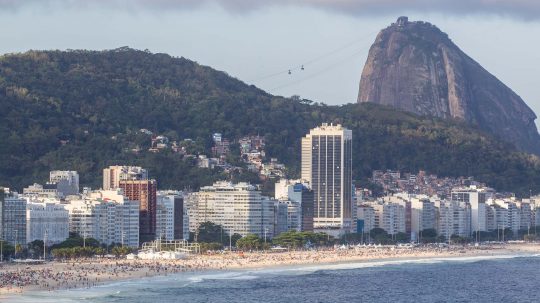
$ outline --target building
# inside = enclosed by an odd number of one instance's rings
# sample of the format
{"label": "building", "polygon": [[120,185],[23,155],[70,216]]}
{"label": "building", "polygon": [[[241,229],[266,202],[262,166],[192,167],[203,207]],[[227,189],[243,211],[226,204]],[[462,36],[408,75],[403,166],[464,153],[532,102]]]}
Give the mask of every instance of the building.
{"label": "building", "polygon": [[109,191],[100,191],[92,192],[80,199],[71,200],[64,207],[68,210],[69,216],[69,224],[70,232],[75,233],[84,238],[93,238],[108,245],[115,243],[132,247],[139,247],[139,202],[130,200],[124,196],[122,190],[111,190]]}
{"label": "building", "polygon": [[230,144],[229,140],[224,138],[223,137],[221,133],[214,133],[212,137],[214,144],[212,148],[212,154],[216,157],[226,156],[230,151],[230,147],[229,149]]}
{"label": "building", "polygon": [[428,229],[436,229],[436,211],[435,204],[428,199],[424,197],[422,198],[412,198],[411,201],[411,233],[413,241],[417,237],[421,237],[421,231]]}
{"label": "building", "polygon": [[[286,202],[271,199],[267,197],[263,197],[263,199],[272,200],[267,202],[263,202],[263,204],[266,203],[274,202],[274,228],[273,235],[276,236],[280,234],[289,230],[288,218],[288,214],[289,204]],[[264,236],[267,237],[268,235],[268,230],[264,230]]]}
{"label": "building", "polygon": [[496,216],[496,229],[503,229],[510,228],[514,234],[517,234],[520,229],[521,225],[521,208],[513,201],[506,200],[502,199],[495,199],[494,202],[494,208]]}
{"label": "building", "polygon": [[42,197],[57,198],[61,196],[58,192],[57,185],[56,183],[47,183],[43,185],[35,183],[34,184],[27,187],[23,189],[23,195],[29,196],[29,195]]}
{"label": "building", "polygon": [[376,216],[374,208],[366,204],[361,204],[357,209],[357,216],[358,220],[363,222],[363,233],[368,233],[373,229],[377,227],[376,222]]}
{"label": "building", "polygon": [[104,169],[103,172],[103,189],[106,190],[115,189],[120,187],[120,181],[146,180],[148,179],[148,174],[147,170],[140,167],[134,166],[111,166]]}
{"label": "building", "polygon": [[48,245],[56,244],[65,241],[69,236],[69,213],[64,207],[64,206],[58,203],[43,203],[28,201],[26,208],[26,229],[27,241],[31,242],[35,240],[39,240],[43,241]]}
{"label": "building", "polygon": [[2,239],[12,245],[27,245],[26,232],[26,207],[27,201],[15,192],[5,191],[1,196],[0,202],[2,203],[0,207],[1,211],[1,227],[0,234]]}
{"label": "building", "polygon": [[[183,236],[182,238],[187,241],[190,237],[189,220],[189,216],[188,209],[186,203],[184,203],[183,208]],[[185,200],[185,195],[184,197],[184,202]]]}
{"label": "building", "polygon": [[307,231],[313,231],[313,205],[314,199],[313,192],[307,183],[296,180],[290,180],[282,179],[275,184],[275,199],[282,201],[288,201],[288,230]]}
{"label": "building", "polygon": [[517,207],[520,209],[520,229],[524,230],[528,230],[532,227],[534,227],[534,221],[533,210],[530,203],[524,202],[516,202]]}
{"label": "building", "polygon": [[494,220],[493,227],[494,225],[494,230],[503,230],[507,228],[508,226],[508,209],[504,207],[502,207],[498,204],[492,204],[491,207],[493,214]]}
{"label": "building", "polygon": [[[4,211],[3,211],[5,203],[5,198],[6,192],[9,192],[9,189],[0,186],[0,239],[4,240],[3,235],[3,224],[4,220],[3,219],[4,215]],[[2,257],[0,257],[0,258],[4,258]]]}
{"label": "building", "polygon": [[192,193],[189,198],[188,205],[189,212],[190,230],[194,232],[198,229],[199,225],[205,222],[212,222],[222,226],[225,232],[229,234],[239,234],[243,236],[250,234],[255,234],[261,237],[267,236],[267,238],[273,238],[275,219],[274,200],[262,196],[260,192],[256,187],[246,183],[233,184],[228,182],[217,182],[210,186],[201,187],[200,192]]}
{"label": "building", "polygon": [[393,235],[406,232],[405,219],[405,207],[397,203],[385,203],[373,204],[372,206],[375,212],[375,225],[380,228],[384,229],[388,234]]}
{"label": "building", "polygon": [[355,222],[353,222],[356,215],[353,211],[352,190],[352,131],[344,128],[340,125],[336,125],[323,123],[320,127],[312,129],[302,140],[302,162],[301,166],[302,178],[310,184],[314,194],[314,228],[329,232],[329,229],[337,229],[339,233],[353,231]]}
{"label": "building", "polygon": [[384,202],[392,203],[396,203],[404,207],[405,215],[405,232],[413,237],[412,230],[412,211],[411,200],[416,197],[416,195],[412,195],[406,192],[401,192],[388,196],[383,197]]}
{"label": "building", "polygon": [[156,210],[156,238],[166,240],[174,240],[174,199],[170,199],[169,196],[159,195],[158,193],[157,197]]}
{"label": "building", "polygon": [[488,205],[486,208],[486,222],[487,230],[489,231],[493,231],[497,229],[496,210],[494,205]]}
{"label": "building", "polygon": [[61,171],[58,170],[50,172],[50,176],[49,183],[56,184],[56,188],[58,193],[62,196],[75,195],[79,193],[79,174],[75,171]]}
{"label": "building", "polygon": [[157,193],[156,216],[156,234],[157,238],[161,238],[167,240],[189,239],[189,234],[185,238],[184,231],[184,216],[185,218],[184,209],[184,199],[182,193],[175,191],[161,191]]}
{"label": "building", "polygon": [[486,199],[491,196],[491,190],[483,188],[478,188],[474,186],[463,188],[454,188],[451,193],[451,200],[458,202],[464,202],[470,204],[471,208],[471,232],[482,231],[487,231]]}
{"label": "building", "polygon": [[153,241],[156,236],[157,187],[157,182],[154,180],[121,180],[119,183],[119,187],[123,190],[123,194],[130,200],[139,201],[139,222],[140,226],[139,229],[140,235],[139,240],[142,242],[146,242]]}
{"label": "building", "polygon": [[438,234],[449,241],[452,236],[469,237],[471,234],[471,205],[465,202],[451,201],[436,201],[435,203],[438,209]]}

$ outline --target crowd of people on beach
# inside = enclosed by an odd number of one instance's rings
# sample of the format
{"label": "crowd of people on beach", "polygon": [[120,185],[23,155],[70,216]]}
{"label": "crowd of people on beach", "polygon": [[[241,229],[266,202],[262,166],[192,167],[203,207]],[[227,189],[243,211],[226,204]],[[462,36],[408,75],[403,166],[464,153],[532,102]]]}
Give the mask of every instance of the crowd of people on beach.
{"label": "crowd of people on beach", "polygon": [[[128,278],[134,276],[139,277],[161,275],[203,269],[198,263],[190,264],[186,262],[167,262],[155,261],[151,262],[134,260],[113,260],[86,259],[73,262],[53,262],[44,264],[28,266],[16,265],[11,265],[6,269],[0,269],[0,293],[5,292],[21,292],[26,288],[45,290],[51,291],[57,289],[82,288],[91,287],[103,282],[120,278]],[[54,264],[54,267],[49,265]]]}
{"label": "crowd of people on beach", "polygon": [[190,256],[186,259],[174,260],[137,260],[97,258],[69,261],[57,261],[34,265],[9,264],[0,266],[0,293],[22,292],[26,290],[48,290],[91,287],[107,281],[169,274],[193,271],[251,268],[270,266],[283,266],[296,264],[327,263],[358,260],[369,260],[387,258],[410,257],[430,257],[459,255],[467,252],[471,254],[481,253],[481,250],[461,247],[408,247],[352,246],[350,247],[338,247],[313,250],[273,252],[225,252]]}

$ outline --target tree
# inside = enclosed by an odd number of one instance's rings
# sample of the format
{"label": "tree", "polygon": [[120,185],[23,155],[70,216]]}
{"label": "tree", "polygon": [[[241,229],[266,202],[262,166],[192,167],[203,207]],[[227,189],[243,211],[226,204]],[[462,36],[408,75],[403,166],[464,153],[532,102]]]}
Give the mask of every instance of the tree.
{"label": "tree", "polygon": [[468,238],[462,237],[458,235],[452,235],[450,238],[451,242],[457,244],[465,244],[465,243],[469,242],[469,240]]}
{"label": "tree", "polygon": [[228,243],[228,234],[224,231],[222,226],[209,221],[201,224],[199,226],[196,233],[197,234],[197,242],[202,243],[210,243],[214,242],[223,243]]}
{"label": "tree", "polygon": [[2,245],[2,249],[3,257],[4,260],[8,260],[10,256],[14,255],[15,253],[15,247],[12,245],[3,240],[0,240],[0,245]]}
{"label": "tree", "polygon": [[323,233],[303,232],[299,232],[292,230],[280,234],[276,236],[271,240],[273,244],[285,247],[294,248],[299,248],[307,246],[308,244],[313,245],[329,245],[334,244],[335,239],[328,235]]}
{"label": "tree", "polygon": [[419,237],[420,237],[422,242],[425,243],[434,243],[438,241],[437,236],[437,232],[435,229],[431,228],[429,229],[425,229],[420,232]]}
{"label": "tree", "polygon": [[223,248],[223,244],[216,242],[212,242],[208,243],[200,243],[201,247],[200,245],[201,252],[215,251],[222,250]]}
{"label": "tree", "polygon": [[387,237],[388,235],[388,234],[385,229],[379,228],[373,228],[369,233],[371,238],[375,238],[382,235]]}
{"label": "tree", "polygon": [[132,248],[125,246],[116,246],[112,248],[112,254],[116,256],[117,258],[121,256],[124,256],[132,252]]}
{"label": "tree", "polygon": [[250,234],[246,236],[239,239],[236,243],[237,248],[244,250],[252,250],[257,249],[257,250],[262,248],[264,243],[263,240],[258,235],[254,234]]}
{"label": "tree", "polygon": [[34,258],[38,258],[43,256],[43,252],[44,242],[41,240],[34,240],[27,245],[29,253]]}
{"label": "tree", "polygon": [[410,239],[409,237],[406,233],[400,232],[395,235],[395,241],[401,243],[405,243],[410,241]]}

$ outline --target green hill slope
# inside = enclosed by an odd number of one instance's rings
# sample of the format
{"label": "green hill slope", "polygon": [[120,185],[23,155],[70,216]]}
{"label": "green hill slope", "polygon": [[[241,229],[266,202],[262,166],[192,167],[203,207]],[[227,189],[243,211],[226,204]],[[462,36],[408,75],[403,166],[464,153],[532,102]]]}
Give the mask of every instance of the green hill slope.
{"label": "green hill slope", "polygon": [[[209,154],[212,132],[221,132],[230,139],[251,134],[265,135],[267,142],[267,153],[288,165],[293,176],[299,174],[300,138],[311,128],[323,122],[341,123],[354,131],[354,178],[364,181],[374,169],[400,169],[406,171],[424,170],[444,176],[473,176],[499,189],[525,194],[538,191],[540,183],[540,167],[537,157],[518,152],[488,135],[459,123],[420,117],[373,104],[352,104],[341,106],[330,106],[273,96],[220,72],[185,59],[122,48],[110,51],[33,51],[22,54],[11,54],[0,57],[0,184],[18,189],[34,182],[44,182],[51,169],[73,169],[79,171],[82,185],[100,186],[102,167],[114,164],[133,164],[148,167],[152,176],[158,179],[160,188],[195,188],[225,177],[219,170],[198,169],[193,159],[186,160],[171,152],[153,153],[145,151],[150,140],[137,130],[145,128],[178,140],[190,138],[195,141],[195,151]],[[129,150],[138,145],[143,149],[138,155]]]}

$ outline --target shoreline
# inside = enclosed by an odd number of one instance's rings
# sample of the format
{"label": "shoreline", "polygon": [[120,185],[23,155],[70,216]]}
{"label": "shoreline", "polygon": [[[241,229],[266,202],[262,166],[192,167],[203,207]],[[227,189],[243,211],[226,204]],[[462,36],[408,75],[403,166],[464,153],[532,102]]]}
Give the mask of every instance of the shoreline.
{"label": "shoreline", "polygon": [[[329,249],[313,251],[261,252],[252,252],[200,255],[191,256],[185,260],[154,260],[98,259],[80,260],[65,262],[54,261],[39,265],[3,264],[0,268],[0,299],[25,293],[74,289],[85,289],[116,282],[130,281],[153,277],[175,275],[185,273],[223,272],[261,269],[266,270],[276,269],[281,270],[293,269],[297,266],[313,265],[318,267],[342,265],[345,270],[350,263],[375,263],[379,261],[384,261],[400,263],[404,261],[433,260],[442,259],[447,260],[463,258],[501,256],[499,257],[532,256],[540,253],[540,244],[507,244],[500,245],[440,248],[420,247],[411,248],[383,247],[356,247],[345,250],[339,249]],[[10,285],[10,276],[15,285]]]}

